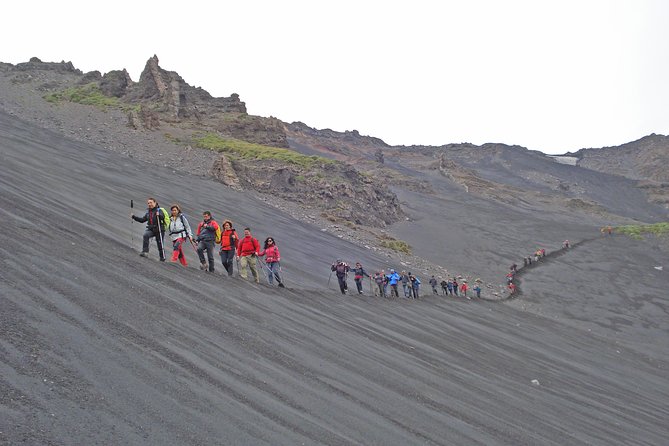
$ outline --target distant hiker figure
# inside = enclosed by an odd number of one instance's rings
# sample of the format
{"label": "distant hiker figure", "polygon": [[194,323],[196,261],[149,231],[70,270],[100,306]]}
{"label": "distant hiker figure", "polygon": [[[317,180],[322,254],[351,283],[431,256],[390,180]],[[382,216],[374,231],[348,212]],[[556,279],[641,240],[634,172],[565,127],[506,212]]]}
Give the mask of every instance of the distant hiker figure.
{"label": "distant hiker figure", "polygon": [[335,263],[333,263],[331,267],[331,271],[335,272],[337,277],[341,293],[346,295],[347,285],[347,274],[350,270],[349,266],[339,258]]}
{"label": "distant hiker figure", "polygon": [[385,276],[383,272],[384,271],[377,271],[374,276],[373,279],[377,286],[379,291],[379,295],[385,298],[384,287]]}
{"label": "distant hiker figure", "polygon": [[563,247],[564,249],[568,249],[570,246],[569,240],[565,240],[563,243]]}
{"label": "distant hiker figure", "polygon": [[418,277],[409,273],[410,281],[411,281],[413,298],[418,300],[419,294],[419,289],[421,282]]}
{"label": "distant hiker figure", "polygon": [[401,274],[401,280],[403,288],[405,298],[409,298],[411,294],[411,285],[409,276],[406,271],[402,271]]}
{"label": "distant hiker figure", "polygon": [[398,284],[400,280],[400,275],[393,269],[391,269],[389,274],[385,277],[387,277],[387,283],[390,285],[391,289],[391,296],[395,294],[395,297],[399,297],[398,288]]}
{"label": "distant hiker figure", "polygon": [[160,208],[157,202],[153,197],[147,198],[147,210],[144,216],[138,217],[131,213],[131,218],[135,221],[142,223],[147,222],[145,231],[143,235],[143,244],[140,256],[147,257],[149,252],[149,245],[150,239],[155,237],[160,259],[160,261],[165,261],[163,240],[164,234],[169,222],[169,217],[166,211]]}
{"label": "distant hiker figure", "polygon": [[173,252],[171,260],[173,262],[179,261],[183,266],[187,266],[187,262],[183,250],[183,244],[187,239],[191,244],[193,241],[192,230],[186,217],[182,212],[178,204],[173,204],[170,209],[171,213],[168,231],[173,244]]}
{"label": "distant hiker figure", "polygon": [[512,283],[511,282],[508,286],[509,292],[510,295],[514,295],[516,291],[516,285]]}
{"label": "distant hiker figure", "polygon": [[524,262],[524,266],[528,266],[528,258],[526,257],[524,257],[523,262]]}
{"label": "distant hiker figure", "polygon": [[251,235],[250,227],[244,228],[244,238],[239,243],[237,251],[237,258],[239,261],[240,276],[244,279],[248,278],[247,269],[247,265],[250,270],[256,283],[259,283],[259,278],[256,265],[256,259],[260,248],[258,240]]}
{"label": "distant hiker figure", "polygon": [[[215,220],[213,219],[210,211],[203,211],[203,221],[199,223],[196,235],[197,235],[196,240],[198,243],[197,252],[200,262],[200,270],[207,270],[207,264],[208,266],[208,272],[215,272],[214,257],[214,247],[216,243],[220,243],[221,232],[219,226]],[[205,262],[204,252],[207,251],[207,262]]]}
{"label": "distant hiker figure", "polygon": [[442,289],[442,293],[443,295],[447,295],[448,290],[447,289],[447,282],[446,280],[442,280],[440,284]]}
{"label": "distant hiker figure", "polygon": [[279,287],[283,288],[284,286],[279,275],[280,263],[280,254],[273,237],[268,237],[265,241],[263,250],[258,253],[258,257],[267,256],[265,261],[268,269],[268,282],[271,286],[273,283],[273,278],[276,278]]}
{"label": "distant hiker figure", "polygon": [[450,279],[448,279],[447,284],[447,290],[449,295],[453,295],[453,291],[454,285],[452,280]]}
{"label": "distant hiker figure", "polygon": [[360,262],[356,262],[355,267],[351,270],[354,275],[354,279],[359,294],[363,294],[363,281],[365,276],[369,278],[370,276],[363,268]]}
{"label": "distant hiker figure", "polygon": [[517,265],[518,264],[514,263],[510,266],[510,270],[514,273],[518,272],[517,271]]}
{"label": "distant hiker figure", "polygon": [[239,242],[238,236],[230,220],[225,220],[222,225],[223,229],[220,240],[220,255],[223,266],[227,272],[228,276],[232,276],[234,271],[234,259]]}
{"label": "distant hiker figure", "polygon": [[480,298],[481,293],[481,289],[480,284],[477,283],[473,290],[476,294],[476,297],[479,298]]}
{"label": "distant hiker figure", "polygon": [[438,295],[438,291],[437,289],[438,283],[434,275],[432,275],[429,281],[430,286],[431,285],[433,293]]}
{"label": "distant hiker figure", "polygon": [[455,296],[458,296],[459,283],[457,282],[457,278],[454,277],[452,280],[453,286],[453,292]]}
{"label": "distant hiker figure", "polygon": [[463,281],[461,285],[460,286],[460,294],[464,296],[465,298],[470,299],[467,294],[469,287],[467,283],[467,281]]}

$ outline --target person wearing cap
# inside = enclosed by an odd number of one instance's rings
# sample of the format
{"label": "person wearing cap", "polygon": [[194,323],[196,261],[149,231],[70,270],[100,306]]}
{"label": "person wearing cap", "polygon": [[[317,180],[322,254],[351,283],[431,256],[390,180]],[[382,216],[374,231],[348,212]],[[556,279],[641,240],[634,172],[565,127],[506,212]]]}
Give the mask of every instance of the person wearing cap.
{"label": "person wearing cap", "polygon": [[387,276],[388,284],[390,285],[391,289],[391,297],[393,294],[397,297],[399,297],[398,288],[398,284],[400,280],[400,276],[394,269],[390,269],[390,273]]}
{"label": "person wearing cap", "polygon": [[331,271],[335,272],[337,277],[341,293],[346,295],[347,285],[347,274],[350,270],[349,265],[344,262],[339,258],[331,267]]}
{"label": "person wearing cap", "polygon": [[354,279],[359,294],[363,294],[363,280],[366,275],[369,279],[370,275],[366,273],[360,262],[356,262],[355,268],[351,269],[354,275]]}
{"label": "person wearing cap", "polygon": [[402,283],[405,298],[410,298],[411,289],[410,280],[409,276],[406,271],[403,270],[400,275],[400,279]]}

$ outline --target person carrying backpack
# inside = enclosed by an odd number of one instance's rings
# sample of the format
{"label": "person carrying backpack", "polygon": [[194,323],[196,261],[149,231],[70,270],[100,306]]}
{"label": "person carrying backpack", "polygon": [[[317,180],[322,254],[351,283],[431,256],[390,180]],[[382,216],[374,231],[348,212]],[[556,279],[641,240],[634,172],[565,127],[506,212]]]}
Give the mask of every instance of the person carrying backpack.
{"label": "person carrying backpack", "polygon": [[481,287],[479,283],[477,283],[473,289],[476,294],[476,297],[479,298],[480,298],[481,294]]}
{"label": "person carrying backpack", "polygon": [[193,243],[193,238],[191,228],[187,219],[178,204],[173,204],[170,209],[171,214],[168,231],[173,244],[173,252],[171,260],[173,262],[180,261],[183,266],[187,266],[187,262],[183,250],[183,243],[188,239]]}
{"label": "person carrying backpack", "polygon": [[356,262],[355,268],[351,270],[354,275],[354,279],[359,294],[363,294],[363,280],[366,275],[369,279],[370,275],[366,273],[360,262]]}
{"label": "person carrying backpack", "polygon": [[229,276],[233,276],[234,266],[234,260],[235,254],[239,241],[237,233],[233,228],[231,220],[225,220],[222,225],[223,229],[220,240],[220,253],[222,264]]}
{"label": "person carrying backpack", "polygon": [[350,267],[344,262],[340,259],[338,259],[335,264],[334,262],[331,267],[331,271],[335,272],[337,277],[341,293],[346,295],[347,285],[347,274],[350,270]]}
{"label": "person carrying backpack", "polygon": [[[200,270],[207,270],[207,265],[208,262],[208,272],[215,272],[214,255],[214,247],[216,243],[220,243],[221,231],[219,226],[215,220],[213,219],[210,211],[203,211],[203,221],[199,223],[196,235],[197,235],[196,239],[198,243],[197,251],[200,262]],[[204,251],[207,252],[207,263],[205,263]]]}
{"label": "person carrying backpack", "polygon": [[438,295],[438,291],[437,288],[438,284],[437,280],[434,275],[432,275],[429,281],[430,286],[431,285],[433,293]]}
{"label": "person carrying backpack", "polygon": [[469,287],[466,280],[464,280],[460,286],[460,289],[461,293],[465,298],[470,299],[467,295],[467,290],[468,292]]}
{"label": "person carrying backpack", "polygon": [[271,237],[267,237],[264,244],[264,249],[258,253],[258,257],[267,256],[265,261],[269,271],[268,280],[269,284],[273,285],[273,278],[276,277],[279,287],[284,288],[284,286],[279,275],[280,261],[280,254],[273,238]]}
{"label": "person carrying backpack", "polygon": [[251,272],[256,283],[260,283],[256,265],[256,259],[260,248],[258,240],[251,235],[250,227],[244,228],[244,238],[239,243],[237,250],[237,259],[239,262],[240,276],[244,279],[248,279],[247,264]]}
{"label": "person carrying backpack", "polygon": [[131,218],[135,221],[142,223],[147,222],[145,231],[143,235],[143,244],[140,256],[144,257],[148,257],[149,249],[149,243],[151,238],[155,238],[159,253],[160,261],[165,261],[164,244],[164,236],[169,224],[169,216],[166,210],[159,207],[158,202],[152,197],[147,198],[147,211],[143,217],[137,217],[131,212]]}

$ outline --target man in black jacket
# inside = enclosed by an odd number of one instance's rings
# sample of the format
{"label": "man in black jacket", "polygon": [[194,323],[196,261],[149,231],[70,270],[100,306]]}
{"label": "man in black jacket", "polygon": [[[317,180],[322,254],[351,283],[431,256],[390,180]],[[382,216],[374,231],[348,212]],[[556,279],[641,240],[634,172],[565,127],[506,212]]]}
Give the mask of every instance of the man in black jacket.
{"label": "man in black jacket", "polygon": [[165,219],[165,215],[160,208],[157,202],[154,198],[151,197],[147,199],[148,208],[145,215],[141,217],[137,217],[131,213],[131,218],[136,221],[142,223],[146,222],[147,224],[143,237],[143,246],[140,256],[147,257],[149,250],[149,242],[151,238],[155,237],[160,257],[160,261],[165,261],[165,257],[163,243],[164,232],[163,229],[166,222]]}

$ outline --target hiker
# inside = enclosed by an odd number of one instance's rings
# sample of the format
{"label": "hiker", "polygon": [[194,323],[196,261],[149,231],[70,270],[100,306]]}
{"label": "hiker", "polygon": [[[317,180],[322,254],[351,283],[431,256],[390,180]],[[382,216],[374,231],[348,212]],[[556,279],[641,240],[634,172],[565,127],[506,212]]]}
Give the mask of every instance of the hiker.
{"label": "hiker", "polygon": [[284,288],[282,281],[279,274],[280,264],[280,254],[273,238],[271,237],[267,237],[264,244],[264,249],[258,253],[258,257],[266,256],[265,262],[269,271],[268,278],[268,282],[271,286],[273,283],[273,279],[275,276],[279,287]]}
{"label": "hiker", "polygon": [[446,280],[442,280],[440,284],[442,289],[442,293],[444,296],[448,294],[447,285],[448,285]]}
{"label": "hiker", "polygon": [[234,262],[235,252],[239,243],[239,238],[230,220],[225,220],[222,225],[223,229],[220,240],[221,247],[219,251],[222,263],[229,276],[233,276],[234,266]]}
{"label": "hiker", "polygon": [[476,283],[475,288],[474,286],[473,290],[476,294],[476,297],[479,298],[480,298],[481,292],[481,288],[479,283]]}
{"label": "hiker", "polygon": [[510,267],[510,271],[512,271],[514,273],[518,272],[517,271],[517,264],[514,262]]}
{"label": "hiker", "polygon": [[346,295],[347,285],[347,274],[350,270],[350,268],[343,260],[339,259],[334,263],[333,263],[331,267],[331,271],[335,272],[337,277],[341,293]]}
{"label": "hiker", "polygon": [[383,270],[381,271],[377,271],[373,278],[374,281],[378,287],[380,296],[385,298],[386,297],[384,291],[384,285],[385,275],[383,274]]}
{"label": "hiker", "polygon": [[183,243],[188,239],[190,243],[193,243],[192,231],[189,223],[178,204],[173,204],[170,209],[171,213],[168,231],[173,244],[173,252],[171,260],[173,262],[179,261],[183,266],[187,266],[187,262],[183,250]]}
{"label": "hiker", "polygon": [[563,242],[563,249],[568,249],[570,247],[570,243],[568,239]]}
{"label": "hiker", "polygon": [[414,299],[418,299],[419,295],[419,287],[421,282],[420,281],[416,276],[409,273],[410,281],[411,281],[413,297]]}
{"label": "hiker", "polygon": [[524,264],[524,267],[528,266],[528,258],[526,257],[525,256],[523,260]]}
{"label": "hiker", "polygon": [[467,290],[468,292],[469,287],[466,280],[465,281],[464,280],[460,286],[460,291],[462,296],[463,295],[465,298],[470,299],[467,295]]}
{"label": "hiker", "polygon": [[248,276],[247,271],[247,265],[251,272],[256,283],[259,283],[259,278],[256,265],[256,259],[260,248],[258,240],[251,235],[250,227],[244,228],[244,238],[239,241],[237,252],[237,259],[239,262],[240,275],[243,279],[247,279]]}
{"label": "hiker", "polygon": [[429,281],[430,286],[431,285],[433,293],[438,295],[438,291],[437,290],[438,283],[434,275],[432,275]]}
{"label": "hiker", "polygon": [[458,296],[459,283],[458,284],[457,278],[454,277],[452,280],[453,284],[453,294],[456,296]]}
{"label": "hiker", "polygon": [[516,291],[516,287],[515,284],[511,283],[508,286],[509,291],[510,295],[514,295]]}
{"label": "hiker", "polygon": [[[198,243],[197,252],[200,262],[200,270],[207,270],[207,265],[209,272],[215,272],[214,255],[214,247],[216,243],[220,243],[221,232],[218,224],[212,217],[211,211],[203,211],[203,221],[199,223],[196,234],[196,240]],[[207,251],[207,262],[205,262],[204,251]]]}
{"label": "hiker", "polygon": [[163,238],[165,230],[167,226],[169,218],[166,211],[160,208],[158,202],[152,197],[147,198],[147,211],[143,217],[137,217],[131,212],[131,219],[141,223],[147,222],[145,231],[143,235],[143,244],[140,256],[144,257],[148,257],[149,249],[149,243],[150,239],[155,237],[160,259],[160,261],[165,261]]}
{"label": "hiker", "polygon": [[453,295],[453,281],[450,279],[448,279],[447,284],[447,290],[449,295]]}
{"label": "hiker", "polygon": [[394,293],[395,296],[399,298],[398,289],[398,283],[400,280],[400,276],[394,269],[390,269],[390,273],[386,276],[387,278],[387,283],[390,285],[391,289],[391,297]]}
{"label": "hiker", "polygon": [[354,279],[359,294],[363,294],[363,280],[365,276],[369,278],[372,277],[366,273],[360,262],[356,262],[355,266],[352,270],[354,275]]}
{"label": "hiker", "polygon": [[507,285],[513,282],[514,276],[512,273],[508,273],[506,276]]}
{"label": "hiker", "polygon": [[402,271],[401,274],[401,280],[405,297],[405,298],[409,298],[410,297],[411,289],[410,280],[409,276],[406,271]]}

